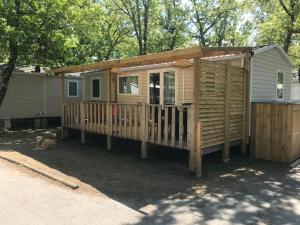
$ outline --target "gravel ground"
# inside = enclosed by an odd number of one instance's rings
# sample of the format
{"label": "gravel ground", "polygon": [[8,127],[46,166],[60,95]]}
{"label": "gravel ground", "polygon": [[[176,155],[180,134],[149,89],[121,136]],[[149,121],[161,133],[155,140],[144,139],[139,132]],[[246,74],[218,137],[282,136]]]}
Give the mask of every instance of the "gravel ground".
{"label": "gravel ground", "polygon": [[204,157],[204,178],[198,179],[191,175],[188,170],[188,154],[183,151],[151,147],[149,159],[145,161],[139,159],[139,147],[138,143],[114,140],[112,153],[105,151],[105,137],[90,136],[87,145],[80,145],[78,136],[75,132],[74,137],[63,142],[59,142],[54,150],[42,151],[33,151],[34,145],[34,137],[46,131],[35,132],[28,130],[10,133],[0,136],[0,153],[28,163],[55,175],[78,184],[80,188],[74,191],[48,179],[35,174],[17,166],[8,166],[9,163],[0,162],[0,207],[9,210],[0,210],[0,219],[9,225],[30,224],[297,224],[300,219],[300,166],[290,169],[284,164],[255,160],[247,157],[241,156],[233,151],[231,163],[225,164],[221,163],[219,153]]}

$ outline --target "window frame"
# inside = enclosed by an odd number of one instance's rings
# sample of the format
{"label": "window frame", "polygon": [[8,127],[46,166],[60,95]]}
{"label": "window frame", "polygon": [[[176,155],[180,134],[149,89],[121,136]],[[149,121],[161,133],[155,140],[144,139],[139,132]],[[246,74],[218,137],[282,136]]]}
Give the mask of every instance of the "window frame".
{"label": "window frame", "polygon": [[[67,85],[68,93],[67,97],[68,95],[68,98],[78,98],[79,96],[79,81],[77,80],[68,80]],[[70,84],[71,82],[76,83],[76,96],[74,95],[70,95]]]}
{"label": "window frame", "polygon": [[[285,72],[281,70],[278,69],[276,73],[276,100],[279,101],[284,101],[285,87],[284,83],[286,82],[284,82],[285,76]],[[283,92],[282,94],[282,98],[278,98],[278,89],[277,91],[278,79],[279,73],[282,73],[283,77],[282,92]]]}
{"label": "window frame", "polygon": [[[125,74],[127,75],[119,75],[117,78],[117,83],[118,95],[125,96],[139,96],[140,92],[140,83],[139,74],[127,74],[129,75]],[[138,79],[138,90],[137,94],[129,93],[120,93],[120,78],[124,78],[125,77],[137,77]]]}
{"label": "window frame", "polygon": [[[92,77],[91,80],[91,89],[90,87],[91,91],[91,99],[96,100],[98,100],[102,98],[102,78],[100,77]],[[99,97],[94,97],[93,94],[93,81],[95,80],[99,80]]]}

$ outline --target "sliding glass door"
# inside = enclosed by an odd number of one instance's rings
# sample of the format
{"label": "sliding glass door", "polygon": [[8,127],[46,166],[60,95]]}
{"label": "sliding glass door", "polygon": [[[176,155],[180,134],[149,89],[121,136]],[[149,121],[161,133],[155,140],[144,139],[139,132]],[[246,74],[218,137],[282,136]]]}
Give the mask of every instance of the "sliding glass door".
{"label": "sliding glass door", "polygon": [[175,87],[175,71],[162,71],[158,72],[154,72],[149,74],[149,103],[152,104],[157,104],[174,105],[175,103],[175,96],[176,96],[175,92],[176,88]]}

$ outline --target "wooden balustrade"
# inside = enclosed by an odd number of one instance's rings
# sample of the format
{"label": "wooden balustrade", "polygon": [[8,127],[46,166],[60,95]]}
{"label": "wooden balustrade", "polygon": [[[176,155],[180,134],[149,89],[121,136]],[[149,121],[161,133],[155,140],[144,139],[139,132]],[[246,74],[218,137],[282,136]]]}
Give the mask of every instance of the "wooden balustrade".
{"label": "wooden balustrade", "polygon": [[63,106],[64,116],[63,120],[64,122],[64,126],[67,127],[75,129],[80,129],[80,113],[81,115],[80,108],[80,102],[74,102],[70,103],[64,103]]}
{"label": "wooden balustrade", "polygon": [[146,105],[146,142],[173,147],[175,148],[188,149],[188,116],[188,112],[192,108],[188,106],[158,105]]}
{"label": "wooden balustrade", "polygon": [[140,136],[139,129],[141,123],[140,118],[141,109],[141,105],[135,104],[128,104],[112,103],[111,105],[112,127],[112,136],[120,137],[125,138],[137,140],[140,140]]}
{"label": "wooden balustrade", "polygon": [[84,119],[83,126],[85,130],[90,132],[102,134],[106,134],[106,132],[108,124],[106,113],[107,107],[107,103],[103,102],[83,102],[84,108]]}
{"label": "wooden balustrade", "polygon": [[96,133],[105,134],[107,123],[106,111],[107,105],[106,103],[86,102],[65,102],[63,106],[64,113],[63,126],[68,128],[79,129],[87,131]]}
{"label": "wooden balustrade", "polygon": [[136,104],[128,104],[100,102],[65,102],[63,105],[64,117],[62,121],[64,127],[113,136],[123,138],[142,141],[147,143],[151,143],[189,150],[191,145],[188,133],[194,132],[190,129],[194,129],[193,124],[191,125],[193,115],[191,106],[156,105]]}

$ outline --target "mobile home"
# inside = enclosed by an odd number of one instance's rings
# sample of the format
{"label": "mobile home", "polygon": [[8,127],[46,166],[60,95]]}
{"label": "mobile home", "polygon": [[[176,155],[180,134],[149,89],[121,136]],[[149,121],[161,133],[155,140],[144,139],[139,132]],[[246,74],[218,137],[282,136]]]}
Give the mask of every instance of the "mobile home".
{"label": "mobile home", "polygon": [[[190,151],[190,169],[201,175],[201,156],[216,147],[224,146],[223,157],[224,162],[229,160],[229,148],[232,143],[241,143],[244,151],[247,140],[248,92],[247,84],[249,76],[251,48],[195,48],[184,49],[125,59],[55,69],[50,72],[62,74],[62,83],[66,74],[76,72],[87,72],[83,74],[83,101],[71,102],[63,98],[62,109],[62,124],[64,128],[81,130],[83,143],[85,139],[85,131],[107,135],[107,148],[111,149],[111,137],[119,137],[141,141],[141,152],[144,159],[147,155],[147,143],[162,145],[183,149]],[[225,60],[213,60],[211,57],[226,56]],[[61,93],[65,92],[64,85]]]}
{"label": "mobile home", "polygon": [[291,93],[292,71],[292,64],[288,56],[280,46],[275,45],[271,45],[253,49],[253,55],[251,58],[251,85],[250,83],[251,91],[251,102],[276,101],[291,101]]}
{"label": "mobile home", "polygon": [[[28,124],[37,118],[54,119],[59,119],[61,115],[60,112],[60,79],[57,77],[52,77],[48,76],[44,73],[30,72],[18,71],[14,71],[10,80],[6,95],[0,108],[0,120],[5,121],[7,125],[16,121],[28,121]],[[65,98],[69,101],[80,101],[82,98],[82,88],[81,77],[75,76],[68,76],[65,81],[65,89],[67,90],[65,93]]]}

